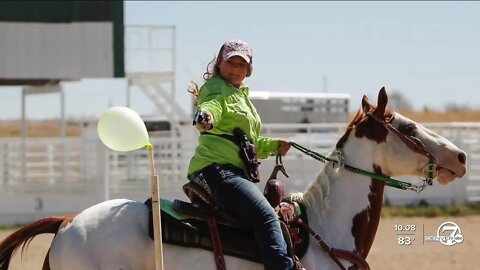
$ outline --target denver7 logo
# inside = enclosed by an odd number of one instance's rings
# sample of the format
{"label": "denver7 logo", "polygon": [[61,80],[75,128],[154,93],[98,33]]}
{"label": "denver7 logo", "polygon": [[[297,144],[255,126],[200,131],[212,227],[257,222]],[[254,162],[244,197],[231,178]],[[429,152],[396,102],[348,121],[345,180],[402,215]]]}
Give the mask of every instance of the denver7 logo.
{"label": "denver7 logo", "polygon": [[[463,242],[463,236],[462,236],[460,227],[455,223],[450,221],[448,221],[443,223],[438,227],[437,231],[437,235],[438,239],[441,243],[445,245],[450,246]],[[446,235],[445,232],[451,232],[450,235]]]}

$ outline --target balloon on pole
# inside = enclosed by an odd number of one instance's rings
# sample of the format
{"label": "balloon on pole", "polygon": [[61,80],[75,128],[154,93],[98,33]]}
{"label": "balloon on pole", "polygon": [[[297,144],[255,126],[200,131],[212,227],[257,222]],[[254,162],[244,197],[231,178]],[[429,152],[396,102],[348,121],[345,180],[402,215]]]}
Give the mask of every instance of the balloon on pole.
{"label": "balloon on pole", "polygon": [[147,145],[150,145],[148,132],[144,123],[140,116],[133,110],[127,107],[117,106],[109,109],[100,117],[97,128],[100,139],[106,146],[113,150],[123,152],[135,150],[139,149]]}
{"label": "balloon on pole", "polygon": [[124,152],[136,150],[147,146],[150,161],[151,173],[152,201],[152,210],[154,230],[155,266],[155,270],[163,270],[163,253],[161,229],[160,198],[158,183],[158,176],[156,173],[153,155],[153,147],[150,142],[148,133],[145,124],[139,115],[133,110],[127,107],[117,106],[109,109],[100,117],[97,128],[99,136],[103,144],[112,150]]}

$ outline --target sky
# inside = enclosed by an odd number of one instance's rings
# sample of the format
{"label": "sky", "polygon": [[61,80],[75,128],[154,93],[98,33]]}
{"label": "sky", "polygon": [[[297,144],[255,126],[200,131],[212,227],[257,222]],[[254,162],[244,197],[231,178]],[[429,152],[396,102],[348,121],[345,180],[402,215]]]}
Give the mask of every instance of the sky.
{"label": "sky", "polygon": [[[351,95],[350,106],[352,112],[359,108],[361,99],[364,94],[374,101],[380,87],[386,86],[387,92],[400,91],[418,111],[425,107],[441,110],[450,104],[466,105],[480,110],[480,2],[415,1],[387,2],[320,2],[308,1],[302,2],[276,1],[220,2],[185,1],[181,2],[126,1],[125,6],[125,25],[161,26],[166,25],[175,25],[176,45],[176,98],[182,108],[189,112],[191,100],[185,89],[192,79],[202,84],[202,75],[208,63],[217,53],[224,40],[241,39],[249,43],[253,50],[254,72],[246,81],[252,91],[313,92],[345,93]],[[93,79],[66,85],[65,90],[67,117],[98,116],[110,106],[126,104],[126,80]],[[59,116],[59,97],[55,94],[27,97],[27,117],[31,119],[54,118]],[[18,87],[0,88],[0,119],[20,118],[20,97]],[[133,91],[131,107],[142,115],[159,113],[153,104],[139,91]]]}

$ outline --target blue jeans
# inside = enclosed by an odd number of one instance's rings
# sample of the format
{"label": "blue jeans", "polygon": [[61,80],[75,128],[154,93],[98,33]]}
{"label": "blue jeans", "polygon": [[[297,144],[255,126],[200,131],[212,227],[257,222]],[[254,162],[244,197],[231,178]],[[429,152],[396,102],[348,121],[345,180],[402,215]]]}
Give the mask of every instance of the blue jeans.
{"label": "blue jeans", "polygon": [[200,173],[193,174],[189,180],[196,182],[200,180],[207,184],[215,201],[219,207],[232,213],[239,217],[242,221],[247,223],[253,227],[256,240],[259,246],[261,256],[266,270],[289,270],[293,269],[294,265],[292,258],[287,254],[287,247],[280,227],[280,223],[274,210],[261,192],[255,184],[246,179],[242,171],[234,166],[228,165],[223,165],[213,164],[203,169]]}

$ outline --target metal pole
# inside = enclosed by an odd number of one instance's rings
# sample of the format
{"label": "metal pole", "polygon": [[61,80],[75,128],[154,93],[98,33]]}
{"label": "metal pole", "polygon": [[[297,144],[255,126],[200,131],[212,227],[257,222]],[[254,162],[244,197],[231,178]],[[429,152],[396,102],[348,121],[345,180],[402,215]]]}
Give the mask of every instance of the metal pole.
{"label": "metal pole", "polygon": [[21,144],[21,154],[22,160],[21,159],[22,166],[21,164],[22,172],[21,170],[22,182],[25,183],[26,181],[26,141],[27,133],[26,112],[26,90],[24,86],[22,89],[22,96],[21,101],[22,105],[22,112],[21,131],[21,135],[22,139]]}
{"label": "metal pole", "polygon": [[172,87],[172,113],[171,120],[172,118],[171,124],[172,122],[171,129],[171,135],[174,140],[172,143],[173,158],[173,162],[172,166],[174,175],[172,176],[174,181],[180,180],[178,178],[179,173],[178,170],[178,148],[177,150],[178,142],[177,144],[178,138],[177,133],[178,123],[177,114],[176,91],[176,34],[176,30],[175,26],[172,26],[172,79],[171,83]]}
{"label": "metal pole", "polygon": [[65,98],[63,89],[61,84],[59,84],[60,103],[61,109],[61,117],[60,126],[61,140],[62,162],[61,161],[62,171],[62,182],[66,181],[67,174],[66,163],[67,156],[66,149],[66,132],[65,111]]}
{"label": "metal pole", "polygon": [[127,81],[126,98],[126,107],[132,108],[131,107],[131,91],[132,83],[132,79],[127,77]]}
{"label": "metal pole", "polygon": [[323,92],[326,93],[327,93],[327,76],[325,75],[321,76],[323,77]]}

